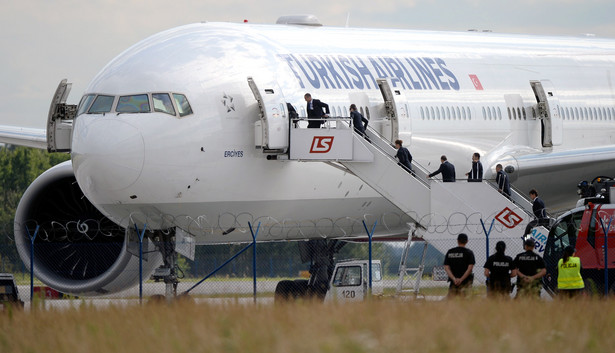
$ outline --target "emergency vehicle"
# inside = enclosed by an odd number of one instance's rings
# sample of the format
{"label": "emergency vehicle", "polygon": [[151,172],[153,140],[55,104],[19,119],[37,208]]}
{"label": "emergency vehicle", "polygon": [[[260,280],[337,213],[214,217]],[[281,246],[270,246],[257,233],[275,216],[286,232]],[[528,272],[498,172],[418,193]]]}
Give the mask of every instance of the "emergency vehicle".
{"label": "emergency vehicle", "polygon": [[574,209],[570,210],[559,216],[550,229],[544,253],[547,275],[543,277],[544,288],[552,294],[557,292],[557,263],[562,257],[564,248],[569,245],[573,246],[576,250],[576,255],[581,261],[581,274],[584,280],[586,290],[592,293],[601,294],[605,293],[605,284],[608,284],[608,294],[615,294],[615,180],[610,177],[595,177],[591,183],[584,181],[578,184],[579,192],[581,198]]}

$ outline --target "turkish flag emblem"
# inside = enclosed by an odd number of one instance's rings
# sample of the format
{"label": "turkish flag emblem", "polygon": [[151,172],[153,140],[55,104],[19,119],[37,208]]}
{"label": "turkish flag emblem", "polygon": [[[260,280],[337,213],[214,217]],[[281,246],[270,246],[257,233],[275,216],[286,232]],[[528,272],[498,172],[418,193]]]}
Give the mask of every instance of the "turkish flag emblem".
{"label": "turkish flag emblem", "polygon": [[476,90],[483,90],[483,87],[480,81],[477,76],[478,75],[470,74],[469,75],[469,76]]}

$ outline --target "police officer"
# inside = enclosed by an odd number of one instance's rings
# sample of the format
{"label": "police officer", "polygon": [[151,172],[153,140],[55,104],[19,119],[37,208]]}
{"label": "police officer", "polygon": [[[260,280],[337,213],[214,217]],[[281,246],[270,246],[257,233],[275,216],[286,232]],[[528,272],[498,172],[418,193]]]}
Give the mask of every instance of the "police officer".
{"label": "police officer", "polygon": [[458,246],[447,251],[444,262],[444,267],[450,282],[448,297],[453,297],[462,294],[467,297],[471,289],[473,281],[473,275],[472,271],[475,263],[475,258],[473,252],[465,247],[468,241],[468,237],[465,233],[460,233],[457,238]]}
{"label": "police officer", "polygon": [[541,282],[540,280],[546,273],[545,264],[543,258],[534,252],[535,241],[530,238],[525,240],[524,245],[525,252],[518,254],[514,260],[514,267],[517,271],[517,298],[521,296],[530,297],[540,297]]}
{"label": "police officer", "polygon": [[566,298],[572,298],[580,294],[584,287],[583,279],[580,273],[581,267],[580,257],[574,257],[575,251],[572,246],[567,246],[564,250],[563,257],[558,262],[558,288],[560,295]]}
{"label": "police officer", "polygon": [[501,297],[506,295],[510,295],[512,289],[510,279],[511,278],[516,276],[516,271],[513,266],[513,259],[505,254],[506,245],[504,241],[498,241],[496,245],[496,254],[490,256],[487,260],[484,266],[484,273],[487,280],[487,295],[490,297]]}

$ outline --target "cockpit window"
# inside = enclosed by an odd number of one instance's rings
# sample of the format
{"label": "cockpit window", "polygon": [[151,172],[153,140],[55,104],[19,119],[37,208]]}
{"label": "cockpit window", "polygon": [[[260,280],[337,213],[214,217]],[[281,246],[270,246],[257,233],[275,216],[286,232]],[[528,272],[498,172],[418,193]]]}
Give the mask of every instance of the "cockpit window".
{"label": "cockpit window", "polygon": [[193,113],[189,103],[186,97],[182,94],[178,94],[174,93],[173,96],[178,109],[180,117],[181,117],[192,114]]}
{"label": "cockpit window", "polygon": [[149,113],[150,111],[149,99],[147,94],[139,94],[141,95],[122,96],[119,98],[116,109],[116,112],[121,113]]}
{"label": "cockpit window", "polygon": [[97,96],[89,110],[88,113],[93,114],[102,113],[106,113],[111,111],[114,99],[114,96],[98,95],[100,96]]}
{"label": "cockpit window", "polygon": [[94,94],[90,94],[83,96],[79,104],[78,109],[77,116],[82,114],[85,113],[92,102],[95,96]]}
{"label": "cockpit window", "polygon": [[155,93],[151,95],[155,112],[161,112],[169,114],[175,116],[175,110],[172,102],[168,93]]}

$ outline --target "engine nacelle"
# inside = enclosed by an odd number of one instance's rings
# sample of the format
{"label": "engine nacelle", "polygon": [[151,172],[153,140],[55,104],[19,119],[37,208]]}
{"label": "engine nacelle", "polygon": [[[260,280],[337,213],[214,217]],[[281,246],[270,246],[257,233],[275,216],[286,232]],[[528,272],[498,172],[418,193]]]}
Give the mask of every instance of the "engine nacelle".
{"label": "engine nacelle", "polygon": [[[123,290],[138,284],[139,278],[139,263],[138,252],[128,252],[129,246],[126,230],[107,218],[85,197],[76,181],[70,160],[51,168],[39,176],[27,189],[21,199],[15,215],[15,240],[19,254],[26,267],[30,270],[31,238],[39,226],[34,243],[34,275],[47,285],[61,292],[81,296],[106,294]],[[160,252],[149,252],[143,261],[143,278],[147,279],[155,269],[163,263]],[[152,250],[152,244],[144,239],[144,249]]]}

